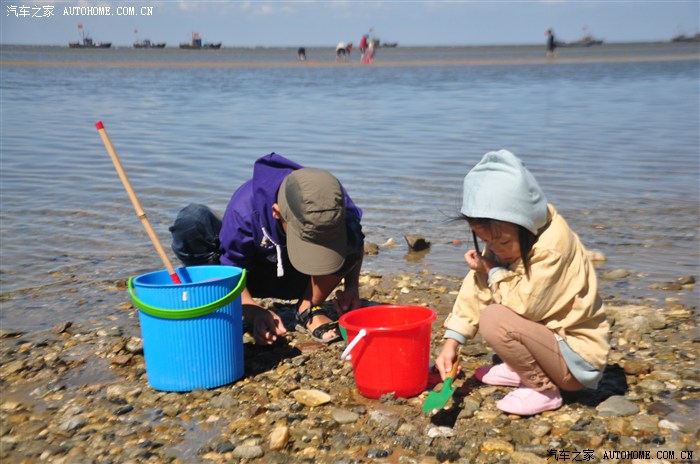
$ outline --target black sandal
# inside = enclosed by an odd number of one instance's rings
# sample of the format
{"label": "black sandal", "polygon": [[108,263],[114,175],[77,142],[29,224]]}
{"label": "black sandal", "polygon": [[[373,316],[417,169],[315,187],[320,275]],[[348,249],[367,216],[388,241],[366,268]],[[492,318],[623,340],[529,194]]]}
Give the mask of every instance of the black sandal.
{"label": "black sandal", "polygon": [[333,315],[330,310],[326,309],[319,305],[308,308],[301,313],[297,313],[297,319],[299,323],[296,326],[296,330],[302,332],[307,333],[311,338],[320,343],[329,344],[342,339],[340,333],[335,337],[324,339],[323,336],[328,332],[332,330],[339,330],[337,321],[325,323],[319,326],[312,331],[307,328],[314,316],[323,315],[333,320]]}

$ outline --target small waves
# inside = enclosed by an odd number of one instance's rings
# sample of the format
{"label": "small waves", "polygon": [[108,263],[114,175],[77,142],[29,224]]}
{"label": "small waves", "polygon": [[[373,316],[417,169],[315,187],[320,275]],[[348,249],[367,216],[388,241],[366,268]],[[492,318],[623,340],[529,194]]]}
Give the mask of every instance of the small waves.
{"label": "small waves", "polygon": [[[463,255],[470,246],[470,233],[463,223],[449,221],[460,211],[463,176],[487,151],[507,148],[519,155],[536,176],[546,194],[586,244],[608,256],[602,269],[627,268],[639,279],[637,288],[611,290],[642,296],[650,285],[699,271],[698,210],[700,168],[698,60],[614,62],[608,54],[676,54],[675,47],[632,47],[568,52],[582,55],[604,53],[606,60],[551,65],[515,60],[543,54],[539,48],[395,50],[377,55],[402,61],[403,66],[236,66],[118,67],[2,67],[0,179],[2,254],[0,265],[4,326],[37,328],[70,319],[94,316],[121,317],[119,306],[129,298],[113,284],[162,266],[133,209],[93,124],[102,120],[141,203],[166,250],[171,245],[168,229],[181,208],[192,202],[203,203],[222,214],[233,191],[251,175],[255,159],[274,151],[305,165],[332,170],[364,212],[363,227],[368,240],[381,245],[392,237],[396,244],[365,260],[364,269],[375,272],[418,272],[424,269],[452,275],[466,274]],[[3,59],[56,60],[184,60],[175,50],[158,55],[115,50],[114,54],[73,55],[66,50],[3,51]],[[286,51],[247,51],[211,54],[207,60],[273,62],[290,59]],[[421,233],[433,243],[430,251],[419,256],[407,255],[403,235]],[[424,65],[410,59],[455,59],[508,58],[512,63]],[[29,82],[42,82],[25,91]]]}

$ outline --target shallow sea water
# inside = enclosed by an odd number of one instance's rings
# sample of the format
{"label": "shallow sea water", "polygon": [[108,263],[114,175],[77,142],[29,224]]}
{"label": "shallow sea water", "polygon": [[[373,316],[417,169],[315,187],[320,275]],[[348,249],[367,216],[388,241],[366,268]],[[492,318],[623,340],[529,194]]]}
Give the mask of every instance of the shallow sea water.
{"label": "shallow sea water", "polygon": [[[335,63],[331,51],[309,49],[310,62],[296,63],[292,49],[223,49],[219,51],[141,50],[71,50],[59,47],[0,47],[0,201],[2,329],[38,330],[62,321],[124,316],[117,306],[128,301],[127,293],[113,289],[115,281],[163,268],[139,221],[94,126],[102,120],[142,205],[166,249],[171,245],[168,230],[179,210],[191,202],[203,203],[222,213],[234,189],[251,176],[254,159],[274,151],[305,165],[329,169],[339,178],[361,209],[367,240],[381,245],[392,237],[397,245],[365,260],[364,270],[385,274],[423,271],[459,276],[467,272],[462,256],[471,244],[467,226],[449,221],[460,209],[462,178],[486,151],[507,148],[522,157],[550,199],[590,249],[602,251],[608,258],[599,271],[624,268],[632,272],[631,278],[601,285],[604,295],[638,299],[660,295],[648,286],[698,274],[700,260],[699,231],[700,167],[700,55],[695,44],[633,44],[561,50],[556,60],[544,60],[539,47],[476,47],[380,49],[374,64]],[[430,252],[420,255],[408,255],[403,235],[420,233],[433,243]],[[667,294],[697,306],[698,290]]]}

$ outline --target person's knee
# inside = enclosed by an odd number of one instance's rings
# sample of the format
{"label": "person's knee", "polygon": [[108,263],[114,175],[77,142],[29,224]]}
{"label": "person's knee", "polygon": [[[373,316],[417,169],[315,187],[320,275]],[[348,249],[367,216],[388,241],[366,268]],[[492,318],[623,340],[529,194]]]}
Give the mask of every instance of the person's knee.
{"label": "person's knee", "polygon": [[508,308],[502,305],[496,304],[492,304],[483,309],[480,314],[479,323],[479,332],[487,343],[492,346],[497,340],[500,340],[507,335],[508,330],[504,322],[512,311]]}
{"label": "person's knee", "polygon": [[480,314],[479,326],[482,327],[486,326],[488,327],[499,326],[503,321],[512,311],[505,306],[498,304],[491,304],[482,310]]}

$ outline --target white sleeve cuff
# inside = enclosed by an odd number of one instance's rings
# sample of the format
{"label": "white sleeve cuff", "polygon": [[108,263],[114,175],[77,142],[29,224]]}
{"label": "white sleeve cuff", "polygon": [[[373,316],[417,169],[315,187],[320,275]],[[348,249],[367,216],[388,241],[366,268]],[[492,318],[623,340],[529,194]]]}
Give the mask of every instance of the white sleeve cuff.
{"label": "white sleeve cuff", "polygon": [[443,338],[448,338],[453,339],[459,343],[461,345],[467,344],[466,343],[467,339],[457,331],[449,329],[447,329],[444,334]]}
{"label": "white sleeve cuff", "polygon": [[493,275],[497,272],[501,270],[503,270],[506,268],[496,266],[496,267],[491,268],[488,273],[488,277],[487,281],[489,285],[491,284],[491,280]]}

